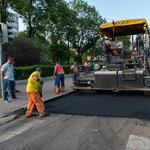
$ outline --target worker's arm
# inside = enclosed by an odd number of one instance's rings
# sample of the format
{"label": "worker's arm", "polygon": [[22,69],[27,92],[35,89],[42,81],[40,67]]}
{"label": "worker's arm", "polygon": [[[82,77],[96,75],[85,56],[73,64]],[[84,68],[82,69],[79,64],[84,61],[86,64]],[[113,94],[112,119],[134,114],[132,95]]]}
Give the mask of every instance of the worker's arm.
{"label": "worker's arm", "polygon": [[35,79],[37,81],[42,85],[43,83],[43,81],[39,79],[36,75],[32,75],[33,79]]}
{"label": "worker's arm", "polygon": [[1,74],[4,78],[5,76],[5,71],[1,71]]}
{"label": "worker's arm", "polygon": [[58,68],[54,69],[54,73],[53,76],[54,78],[57,71],[57,69]]}

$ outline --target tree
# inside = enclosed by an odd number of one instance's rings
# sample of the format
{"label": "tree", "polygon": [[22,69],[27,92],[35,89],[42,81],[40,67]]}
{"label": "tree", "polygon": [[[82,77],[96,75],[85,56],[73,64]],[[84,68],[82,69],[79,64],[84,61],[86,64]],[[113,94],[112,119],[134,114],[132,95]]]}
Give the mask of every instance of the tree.
{"label": "tree", "polygon": [[98,30],[99,25],[103,23],[103,19],[102,18],[96,10],[94,6],[89,6],[86,1],[85,3],[83,0],[73,0],[70,4],[70,6],[73,10],[77,12],[78,16],[77,14],[76,29],[76,33],[72,42],[73,47],[76,49],[77,49],[78,57],[78,63],[79,63],[83,54],[94,46],[96,41],[99,39],[99,35]]}
{"label": "tree", "polygon": [[9,1],[10,6],[13,10],[17,12],[23,20],[23,22],[27,25],[28,35],[29,38],[34,37],[34,35],[36,32],[37,28],[38,28],[42,27],[40,26],[40,22],[43,16],[44,8],[45,4],[44,6],[44,1],[42,0],[22,0],[17,3],[16,2],[15,0],[11,0],[13,1]]}
{"label": "tree", "polygon": [[28,66],[38,64],[40,64],[40,56],[42,49],[37,43],[32,41],[32,40],[28,38],[24,38],[20,37],[22,38],[18,37],[20,38],[16,38],[12,41],[8,43],[5,43],[3,46],[3,51],[9,54],[7,55],[10,56],[14,57],[15,61],[15,66],[17,67],[24,66]]}
{"label": "tree", "polygon": [[115,40],[119,41],[123,41],[124,43],[124,50],[129,50],[129,48],[131,45],[131,41],[130,40],[131,36],[119,36],[121,37],[116,37]]}
{"label": "tree", "polygon": [[102,49],[100,45],[101,45],[102,39],[98,39],[93,47],[92,47],[87,51],[87,55],[92,56],[96,56],[94,57],[101,55],[102,55]]}
{"label": "tree", "polygon": [[49,52],[49,53],[51,56],[51,57],[54,61],[55,64],[55,60],[62,62],[66,60],[66,52],[68,51],[68,47],[67,46],[63,41],[59,40],[58,41],[58,37],[54,35],[53,36],[50,47]]}
{"label": "tree", "polygon": [[[65,58],[67,59],[67,63],[69,63],[70,56],[69,45],[70,47],[70,42],[73,38],[73,35],[76,28],[75,29],[74,21],[75,23],[74,18],[76,18],[76,12],[75,12],[69,8],[67,3],[65,1],[61,0],[55,0],[55,3],[53,3],[53,7],[52,11],[51,8],[50,10],[52,3],[51,1],[46,1],[47,5],[47,9],[46,10],[48,18],[44,21],[46,25],[46,28],[48,32],[47,37],[50,41],[50,44],[53,39],[53,37],[57,38],[57,44],[54,46],[59,45],[59,42],[62,41],[65,43],[67,43],[68,47],[65,54],[66,54]],[[56,47],[55,51],[58,49]]]}

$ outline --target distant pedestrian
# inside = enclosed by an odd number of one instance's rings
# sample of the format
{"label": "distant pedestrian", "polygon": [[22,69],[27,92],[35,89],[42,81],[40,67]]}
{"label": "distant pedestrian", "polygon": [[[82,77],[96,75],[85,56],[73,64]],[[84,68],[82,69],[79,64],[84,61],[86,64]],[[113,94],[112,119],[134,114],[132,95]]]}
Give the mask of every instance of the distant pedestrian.
{"label": "distant pedestrian", "polygon": [[13,67],[12,63],[13,59],[12,57],[8,57],[8,61],[3,65],[2,66],[1,73],[4,79],[4,88],[3,90],[4,102],[9,103],[8,96],[8,92],[10,86],[11,95],[12,99],[16,99],[17,98],[14,92],[14,78]]}
{"label": "distant pedestrian", "polygon": [[64,74],[64,70],[62,66],[57,62],[56,63],[56,64],[54,68],[54,72],[53,76],[55,77],[56,73],[57,75],[57,76],[55,84],[56,94],[59,94],[59,87],[60,85],[59,86],[61,80],[61,91],[64,92],[65,92],[65,86],[64,79],[65,81]]}
{"label": "distant pedestrian", "polygon": [[30,76],[28,80],[26,91],[28,96],[29,100],[26,113],[26,117],[31,117],[33,114],[32,113],[34,106],[35,104],[39,113],[39,117],[43,117],[47,115],[49,115],[45,113],[45,107],[40,95],[40,91],[43,83],[42,79],[41,81],[42,68],[36,68],[36,72],[35,70]]}

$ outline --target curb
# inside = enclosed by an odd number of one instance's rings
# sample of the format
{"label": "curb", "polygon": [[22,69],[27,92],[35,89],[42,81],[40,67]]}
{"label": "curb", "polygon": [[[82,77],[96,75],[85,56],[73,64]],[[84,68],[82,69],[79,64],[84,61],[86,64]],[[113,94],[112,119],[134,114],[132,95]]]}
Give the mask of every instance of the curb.
{"label": "curb", "polygon": [[[0,126],[15,119],[19,117],[19,116],[24,114],[26,110],[26,106],[25,108],[21,108],[14,110],[10,113],[8,113],[2,114],[2,115],[0,119]],[[43,101],[44,104],[48,103],[50,101],[54,101],[60,98],[60,97],[64,97],[75,92],[74,90],[70,90],[70,91],[56,95],[52,97],[49,99]]]}
{"label": "curb", "polygon": [[[28,82],[28,79],[23,79],[25,80],[21,80],[15,81],[17,85],[18,84],[24,84]],[[48,76],[50,77],[42,77],[43,82],[44,81],[53,79],[53,76]],[[71,77],[71,74],[66,74],[65,77]]]}

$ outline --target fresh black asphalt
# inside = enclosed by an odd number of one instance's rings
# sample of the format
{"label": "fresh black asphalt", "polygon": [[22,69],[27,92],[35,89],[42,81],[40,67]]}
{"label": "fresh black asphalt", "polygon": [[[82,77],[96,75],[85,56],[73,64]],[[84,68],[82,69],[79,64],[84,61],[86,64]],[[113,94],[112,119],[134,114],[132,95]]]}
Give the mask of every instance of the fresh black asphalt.
{"label": "fresh black asphalt", "polygon": [[145,119],[150,118],[150,95],[145,95],[142,93],[122,93],[124,92],[115,93],[106,91],[102,91],[98,93],[84,92],[76,92],[74,93],[58,99],[54,101],[50,101],[46,103],[45,102],[46,111],[53,113],[67,114],[80,115],[100,116],[117,117],[126,117],[137,118],[141,118]]}

